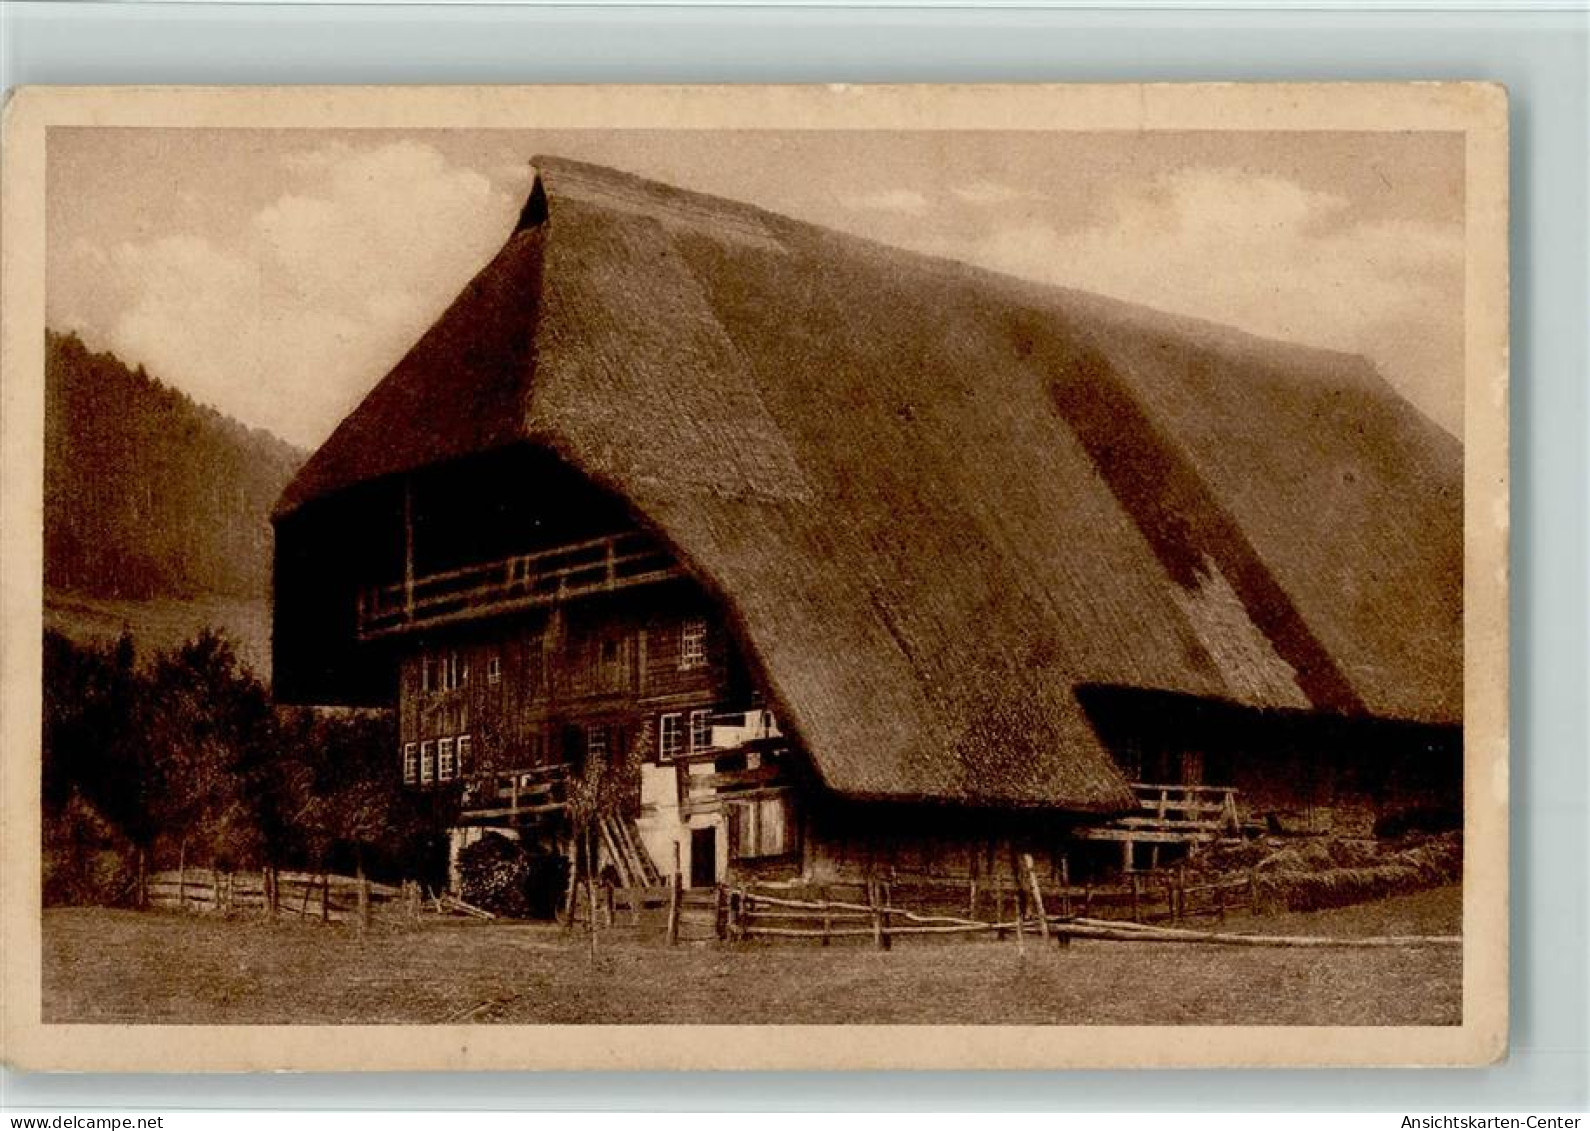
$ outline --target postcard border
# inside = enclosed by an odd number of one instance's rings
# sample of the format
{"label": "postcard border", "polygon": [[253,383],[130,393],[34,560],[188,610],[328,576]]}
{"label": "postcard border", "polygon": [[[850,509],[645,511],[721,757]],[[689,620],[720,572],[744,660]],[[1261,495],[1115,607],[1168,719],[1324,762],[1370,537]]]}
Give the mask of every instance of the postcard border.
{"label": "postcard border", "polygon": [[[1499,85],[1459,83],[850,86],[666,86],[163,88],[23,88],[6,104],[0,214],[0,579],[0,816],[0,940],[4,945],[0,1057],[27,1069],[202,1071],[265,1069],[873,1069],[1474,1065],[1505,1056],[1508,1008],[1507,825],[1508,468],[1507,98]],[[1465,832],[1463,1023],[1452,1027],[752,1026],[175,1026],[49,1025],[40,1022],[39,754],[41,641],[45,138],[50,126],[297,128],[528,128],[704,129],[1451,130],[1466,134],[1465,527]]]}

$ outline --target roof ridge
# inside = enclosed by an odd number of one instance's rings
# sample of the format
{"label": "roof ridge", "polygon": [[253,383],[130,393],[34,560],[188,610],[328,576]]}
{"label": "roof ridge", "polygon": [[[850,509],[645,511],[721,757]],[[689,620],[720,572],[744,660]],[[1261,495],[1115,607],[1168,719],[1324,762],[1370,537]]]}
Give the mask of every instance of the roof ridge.
{"label": "roof ridge", "polygon": [[[572,177],[574,194],[579,195],[581,186],[606,192],[605,203],[642,199],[681,219],[721,223],[731,217],[740,222],[739,233],[783,247],[783,237],[806,232],[900,259],[923,271],[958,275],[1008,289],[1011,297],[1029,304],[1056,303],[1086,306],[1087,311],[1065,310],[1066,315],[1085,314],[1132,326],[1146,319],[1167,331],[1249,353],[1278,345],[1321,365],[1335,365],[1338,380],[1354,379],[1356,384],[1382,385],[1401,400],[1408,399],[1388,383],[1371,360],[1361,353],[1255,333],[1214,319],[1173,311],[1125,298],[1023,276],[944,255],[921,251],[776,211],[740,199],[676,185],[615,167],[552,154],[535,154],[528,162],[535,175],[520,223],[535,215],[537,224],[551,215],[564,178]],[[550,198],[543,177],[551,173]]]}

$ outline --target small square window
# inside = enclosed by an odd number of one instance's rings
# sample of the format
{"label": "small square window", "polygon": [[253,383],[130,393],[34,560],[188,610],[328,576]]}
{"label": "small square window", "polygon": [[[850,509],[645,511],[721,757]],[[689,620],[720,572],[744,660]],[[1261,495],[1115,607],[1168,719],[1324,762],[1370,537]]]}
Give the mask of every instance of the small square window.
{"label": "small square window", "polygon": [[416,743],[410,742],[403,745],[402,770],[404,784],[416,784],[418,777],[418,747]]}
{"label": "small square window", "polygon": [[660,758],[669,759],[676,757],[683,752],[684,744],[683,719],[679,712],[661,715],[659,722],[659,741],[658,746]]}
{"label": "small square window", "polygon": [[586,727],[586,751],[587,759],[593,762],[605,758],[608,752],[608,728],[603,725],[595,725]]}
{"label": "small square window", "polygon": [[681,626],[679,664],[680,669],[691,669],[705,667],[707,660],[706,644],[707,628],[705,620],[695,619],[686,622]]}
{"label": "small square window", "polygon": [[455,775],[454,750],[454,740],[450,738],[441,738],[437,744],[438,755],[437,762],[437,777],[439,781],[450,781]]}
{"label": "small square window", "polygon": [[500,684],[502,676],[500,656],[494,654],[488,657],[486,665],[486,681],[489,686],[496,686]]}
{"label": "small square window", "polygon": [[692,753],[705,750],[711,748],[711,731],[709,710],[701,709],[690,711],[689,722],[689,745]]}
{"label": "small square window", "polygon": [[435,779],[435,742],[427,740],[421,743],[420,774],[420,784],[429,784]]}

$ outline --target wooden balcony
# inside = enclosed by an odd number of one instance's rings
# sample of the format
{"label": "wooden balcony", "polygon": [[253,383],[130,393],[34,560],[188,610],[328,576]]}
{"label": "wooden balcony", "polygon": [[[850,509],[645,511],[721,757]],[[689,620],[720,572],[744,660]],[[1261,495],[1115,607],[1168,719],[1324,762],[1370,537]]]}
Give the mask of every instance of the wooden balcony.
{"label": "wooden balcony", "polygon": [[1237,791],[1231,787],[1191,785],[1165,785],[1131,783],[1138,802],[1139,813],[1118,818],[1110,823],[1078,830],[1080,839],[1121,843],[1123,872],[1134,871],[1134,846],[1141,843],[1150,846],[1153,862],[1157,863],[1160,845],[1194,846],[1206,844],[1229,837],[1241,837],[1244,827],[1237,806]]}
{"label": "wooden balcony", "polygon": [[571,769],[566,763],[549,766],[476,775],[466,780],[460,815],[464,822],[502,821],[512,824],[526,823],[533,824],[551,819],[565,810]]}
{"label": "wooden balcony", "polygon": [[380,638],[421,627],[430,627],[556,604],[571,599],[673,579],[684,575],[671,555],[648,536],[638,533],[626,533],[560,546],[551,549],[414,578],[411,582],[374,587],[359,593],[357,619],[360,639]]}

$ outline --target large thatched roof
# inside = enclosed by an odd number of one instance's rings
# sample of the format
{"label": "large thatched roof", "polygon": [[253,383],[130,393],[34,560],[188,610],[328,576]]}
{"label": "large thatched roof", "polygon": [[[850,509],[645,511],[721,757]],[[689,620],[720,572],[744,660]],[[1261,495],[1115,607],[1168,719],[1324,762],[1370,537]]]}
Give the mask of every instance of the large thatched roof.
{"label": "large thatched roof", "polygon": [[1403,400],[1360,358],[1267,342],[1237,332],[903,252],[748,207],[570,161],[543,158],[521,222],[497,257],[303,469],[278,506],[279,518],[387,475],[508,444],[539,445],[624,498],[727,606],[773,693],[828,786],[844,794],[1111,809],[1124,801],[1124,784],[1077,704],[1075,688],[1094,683],[1179,691],[1247,704],[1451,722],[1461,711],[1461,448]]}

